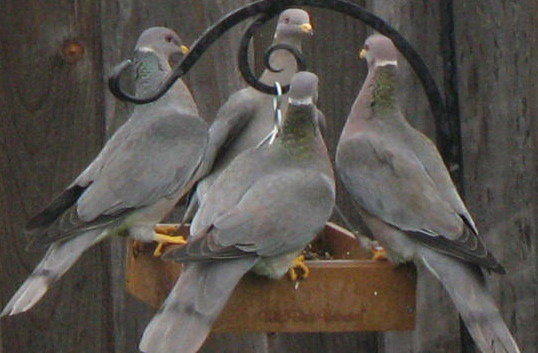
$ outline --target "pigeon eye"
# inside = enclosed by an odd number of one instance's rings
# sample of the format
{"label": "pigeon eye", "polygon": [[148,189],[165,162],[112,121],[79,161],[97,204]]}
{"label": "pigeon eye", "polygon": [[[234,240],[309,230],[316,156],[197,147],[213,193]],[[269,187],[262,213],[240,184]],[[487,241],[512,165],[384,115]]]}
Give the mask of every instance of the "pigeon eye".
{"label": "pigeon eye", "polygon": [[284,21],[287,25],[288,24],[290,23],[290,18],[285,18]]}
{"label": "pigeon eye", "polygon": [[365,50],[369,50],[370,48],[368,44],[365,44],[364,47]]}
{"label": "pigeon eye", "polygon": [[167,35],[165,38],[166,41],[170,43],[173,41],[173,36],[171,35]]}

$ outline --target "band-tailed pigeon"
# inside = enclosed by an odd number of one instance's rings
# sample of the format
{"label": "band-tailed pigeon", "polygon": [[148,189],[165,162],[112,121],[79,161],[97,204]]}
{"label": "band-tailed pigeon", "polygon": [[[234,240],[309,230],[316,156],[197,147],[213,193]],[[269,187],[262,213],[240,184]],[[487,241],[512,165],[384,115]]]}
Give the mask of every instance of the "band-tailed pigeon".
{"label": "band-tailed pigeon", "polygon": [[380,35],[372,35],[365,43],[361,56],[367,60],[369,71],[365,82],[352,108],[338,145],[336,160],[336,169],[344,184],[359,206],[358,211],[376,238],[387,251],[390,258],[399,263],[412,261],[424,264],[426,269],[432,272],[445,287],[480,350],[484,353],[495,352],[515,353],[519,350],[484,283],[482,269],[504,273],[504,269],[487,250],[468,211],[461,199],[434,143],[407,122],[396,101],[398,70],[398,53],[390,39]]}
{"label": "band-tailed pigeon", "polygon": [[154,353],[195,352],[199,349],[239,280],[250,270],[273,279],[283,276],[293,264],[293,260],[323,227],[332,212],[335,200],[335,186],[331,163],[316,120],[317,76],[308,72],[299,72],[293,78],[289,95],[289,105],[282,127],[273,139],[269,138],[258,146],[245,151],[235,158],[210,187],[191,225],[191,238],[186,246],[165,253],[164,258],[187,263],[178,281],[160,310],[146,329],[140,345],[141,351]]}
{"label": "band-tailed pigeon", "polygon": [[[154,103],[136,106],[130,119],[114,134],[91,164],[49,205],[29,221],[26,230],[32,238],[34,246],[49,246],[43,259],[5,307],[1,316],[12,315],[29,310],[46,292],[49,286],[63,275],[87,249],[106,238],[115,235],[126,236],[142,241],[152,241],[181,243],[183,239],[154,232],[154,227],[175,205],[188,189],[207,146],[208,126],[199,116],[194,100],[183,82],[179,79],[167,94]],[[187,49],[173,30],[156,26],[143,32],[136,45],[134,58],[135,86],[138,94],[146,94],[153,91],[171,70],[169,60],[186,53]]]}
{"label": "band-tailed pigeon", "polygon": [[[258,91],[252,87],[248,87],[231,95],[227,101],[220,109],[214,122],[210,128],[210,135],[207,155],[201,168],[208,175],[199,181],[183,220],[190,220],[195,213],[198,203],[218,176],[239,153],[258,144],[273,128],[272,96]],[[313,31],[308,13],[300,9],[287,9],[280,14],[273,41],[273,45],[280,44],[287,44],[300,51],[302,41],[307,37],[312,35]],[[267,69],[262,73],[260,80],[268,85],[272,85],[278,82],[282,85],[288,85],[292,76],[297,70],[297,65],[293,56],[284,50],[278,50],[272,53],[270,60],[271,67],[281,70],[277,73]],[[320,112],[318,118],[322,127],[324,123],[324,116]],[[284,95],[282,111],[286,111],[286,100]]]}

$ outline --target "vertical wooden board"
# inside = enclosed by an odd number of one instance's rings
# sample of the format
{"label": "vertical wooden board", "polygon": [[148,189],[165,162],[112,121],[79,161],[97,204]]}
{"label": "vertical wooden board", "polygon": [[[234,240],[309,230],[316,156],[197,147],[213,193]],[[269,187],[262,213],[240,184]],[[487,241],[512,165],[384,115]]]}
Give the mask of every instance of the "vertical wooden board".
{"label": "vertical wooden board", "polygon": [[[306,44],[304,50],[309,59],[309,68],[319,76],[320,82],[318,107],[325,113],[327,130],[326,139],[327,146],[333,161],[340,135],[352,105],[366,75],[367,71],[366,64],[358,58],[359,49],[366,38],[367,30],[365,25],[359,21],[345,15],[326,10],[311,9],[315,30],[315,38]],[[364,228],[361,221],[356,212],[351,197],[338,181],[337,202],[339,207],[347,218],[353,223],[354,227],[364,232]],[[364,6],[364,0],[354,2]]]}
{"label": "vertical wooden board", "polygon": [[[326,143],[333,158],[340,135],[351,106],[357,94],[366,75],[366,64],[358,60],[358,51],[366,36],[366,27],[360,22],[345,15],[326,10],[310,8],[305,8],[310,14],[314,29],[314,36],[304,41],[303,50],[307,60],[307,69],[317,74],[320,80],[318,107],[322,110],[326,117],[327,129]],[[271,43],[276,20],[268,23],[255,42],[255,53],[257,68],[261,69],[263,53]],[[356,226],[360,227],[361,221],[354,210],[350,197],[342,187],[338,187],[338,204],[346,215]],[[364,1],[356,1],[359,5],[364,5]]]}
{"label": "vertical wooden board", "polygon": [[270,352],[278,353],[282,352],[305,353],[315,353],[319,352],[336,353],[373,353],[378,351],[377,334],[370,331],[370,333],[343,333],[321,334],[309,334],[311,333],[269,335],[268,344]]}
{"label": "vertical wooden board", "polygon": [[[443,79],[443,64],[440,47],[440,9],[439,2],[431,2],[419,0],[397,0],[388,2],[380,0],[367,0],[367,8],[387,21],[394,27],[410,42],[423,58],[438,84],[442,89]],[[420,82],[408,63],[402,57],[399,62],[401,75],[400,90],[399,100],[405,116],[412,125],[433,139],[435,138],[435,125],[426,96]]]}
{"label": "vertical wooden board", "polygon": [[[458,352],[460,343],[458,316],[453,307],[448,296],[438,281],[426,271],[419,271],[417,287],[417,319],[416,328],[413,332],[405,333],[384,333],[383,348],[384,353],[417,352]],[[441,14],[440,2],[430,2],[418,0],[409,1],[399,0],[389,2],[380,0],[368,0],[368,6],[373,12],[386,20],[400,32],[411,43],[424,59],[441,90],[444,82],[443,59],[441,55]],[[402,73],[400,101],[403,112],[410,123],[435,141],[435,125],[426,96],[420,83],[407,62],[402,59],[401,71]]]}
{"label": "vertical wooden board", "polygon": [[[102,0],[103,56],[105,72],[108,75],[115,64],[130,56],[138,35],[145,29],[152,26],[166,26],[176,31],[188,46],[209,26],[233,9],[250,1],[244,0],[237,1],[227,0],[178,1],[174,0],[143,1],[139,0]],[[236,53],[240,34],[245,25],[241,25],[219,39],[203,56],[185,78],[197,103],[201,115],[208,121],[212,121],[218,108],[223,104],[229,95],[244,85],[237,70]],[[124,284],[124,265],[125,247],[123,241],[113,241],[112,248],[113,287],[116,353],[138,352],[137,348],[140,337],[154,312],[125,293]],[[261,347],[265,347],[265,335],[255,334],[236,336],[229,334],[215,334],[208,341],[203,349],[204,352],[236,351],[240,347],[243,352],[264,352]],[[107,129],[109,137],[128,117],[133,106],[117,100],[106,89],[105,100],[107,123]],[[168,219],[177,221],[181,212],[176,212]]]}
{"label": "vertical wooden board", "polygon": [[[307,69],[317,74],[320,80],[320,86],[318,107],[325,113],[327,125],[327,145],[333,158],[340,134],[351,106],[359,90],[366,73],[366,65],[358,60],[358,50],[365,38],[366,30],[364,25],[358,21],[332,11],[309,8],[305,8],[310,14],[314,29],[314,37],[304,41],[303,51],[307,59]],[[275,334],[269,336],[269,351],[277,353],[296,352],[377,352],[377,333],[344,333],[339,335],[331,334]],[[261,55],[267,48],[273,36],[276,20],[272,20],[263,30],[255,41],[255,49],[256,63],[259,70],[261,65]],[[344,213],[353,223],[356,227],[362,229],[362,225],[353,208],[350,196],[339,186],[338,191],[338,204]],[[363,4],[363,0],[356,3]]]}
{"label": "vertical wooden board", "polygon": [[236,334],[222,333],[212,333],[198,353],[236,353],[240,352],[255,353],[263,353],[268,352],[267,340],[265,334],[253,333],[240,333]]}
{"label": "vertical wooden board", "polygon": [[504,276],[491,276],[492,290],[508,325],[524,353],[537,353],[538,330],[536,272],[537,247],[536,226],[536,126],[531,127],[537,116],[536,91],[536,15],[537,7],[535,1],[511,1],[503,0],[486,4],[475,0],[468,1],[454,0],[455,29],[464,148],[465,189],[469,205],[488,247],[506,268],[508,273]]}
{"label": "vertical wooden board", "polygon": [[[71,1],[39,2],[23,1],[3,1],[0,19],[0,85],[1,105],[0,180],[1,226],[0,271],[1,305],[4,306],[44,253],[25,253],[26,240],[22,235],[22,228],[30,216],[39,210],[69,183],[96,156],[104,137],[104,122],[101,109],[102,97],[99,4],[93,1]],[[2,320],[2,347],[9,352],[113,352],[111,305],[109,300],[108,247],[98,246],[91,250],[46,296],[36,307],[24,314]],[[68,40],[76,42],[73,53],[69,54]]]}
{"label": "vertical wooden board", "polygon": [[[310,67],[313,72],[317,73],[320,79],[319,100],[318,105],[326,116],[327,130],[327,145],[333,159],[337,144],[351,106],[366,75],[366,65],[358,59],[358,50],[366,37],[366,26],[360,22],[344,15],[325,10],[311,9],[316,34],[314,39],[306,44],[304,49],[310,60]],[[289,344],[287,352],[320,352],[335,353],[356,352],[373,353],[377,352],[377,333],[352,333],[330,334],[315,334],[287,335],[280,341]],[[343,188],[338,187],[338,205],[347,218],[352,221],[356,228],[363,230],[362,223],[354,210],[351,198]],[[353,1],[364,6],[364,0]],[[278,348],[272,352],[282,352]]]}

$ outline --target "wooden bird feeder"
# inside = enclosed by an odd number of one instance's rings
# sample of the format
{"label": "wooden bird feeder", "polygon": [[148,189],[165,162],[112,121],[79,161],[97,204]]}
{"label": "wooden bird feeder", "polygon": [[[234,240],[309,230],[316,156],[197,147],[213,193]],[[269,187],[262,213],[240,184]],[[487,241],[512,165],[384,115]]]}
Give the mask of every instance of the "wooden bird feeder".
{"label": "wooden bird feeder", "polygon": [[[249,273],[241,280],[214,327],[215,332],[249,331],[254,332],[330,332],[409,330],[414,329],[416,277],[414,267],[397,266],[388,261],[370,261],[371,251],[362,248],[350,232],[332,223],[328,223],[313,245],[317,253],[331,253],[331,260],[312,260],[306,262],[311,270],[310,276],[297,284],[287,278],[272,280]],[[153,256],[154,245],[146,245],[134,251],[131,243],[128,250],[126,282],[128,293],[155,308],[161,305],[181,272],[182,264],[160,260]],[[188,226],[177,231],[181,235],[189,235]]]}

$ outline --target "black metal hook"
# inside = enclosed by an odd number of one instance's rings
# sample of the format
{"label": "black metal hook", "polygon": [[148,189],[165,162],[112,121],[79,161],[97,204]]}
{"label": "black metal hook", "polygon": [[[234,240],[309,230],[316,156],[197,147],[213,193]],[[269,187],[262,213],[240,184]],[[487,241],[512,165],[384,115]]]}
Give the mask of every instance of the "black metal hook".
{"label": "black metal hook", "polygon": [[296,48],[287,44],[281,43],[273,45],[265,52],[264,57],[264,66],[268,69],[273,72],[280,72],[284,69],[273,68],[270,63],[270,59],[271,55],[274,51],[281,50],[285,50],[291,53],[295,58],[297,62],[297,67],[298,71],[302,71],[306,70],[306,66],[307,66],[305,57],[304,57],[303,53]]}
{"label": "black metal hook", "polygon": [[[264,66],[270,71],[276,73],[282,72],[283,70],[284,69],[275,68],[271,66],[270,59],[271,55],[275,50],[279,49],[283,49],[282,46],[286,44],[277,44],[272,46],[265,52],[264,57]],[[297,48],[295,48],[290,46],[290,47],[286,49],[292,51]]]}
{"label": "black metal hook", "polygon": [[[434,116],[440,127],[440,138],[445,139],[450,139],[450,130],[447,119],[443,119],[446,113],[443,99],[433,77],[421,57],[402,35],[382,19],[360,6],[345,0],[260,0],[244,6],[223,17],[218,23],[207,29],[204,33],[193,45],[190,52],[164,81],[153,95],[145,97],[135,97],[122,90],[119,84],[119,75],[111,77],[108,83],[113,94],[120,99],[139,104],[149,103],[158,99],[172,86],[174,82],[189,70],[212,43],[216,41],[223,33],[246,19],[256,15],[262,14],[255,22],[262,22],[250,27],[255,29],[277,14],[290,7],[309,6],[333,10],[348,15],[365,23],[380,33],[390,38],[398,49],[410,64],[421,82],[427,95]],[[275,93],[274,88],[268,89],[257,84],[252,80],[253,76],[246,76],[249,84],[256,85],[267,93]],[[248,63],[248,50],[243,50],[240,59]]]}
{"label": "black metal hook", "polygon": [[261,0],[237,9],[225,16],[217,23],[206,30],[196,41],[192,46],[190,51],[184,58],[180,64],[176,67],[173,70],[154,93],[145,97],[137,97],[130,94],[121,89],[119,82],[119,75],[114,75],[109,78],[109,87],[112,93],[119,99],[138,104],[144,104],[152,102],[163,96],[174,83],[178,79],[188,72],[212,43],[214,43],[220,36],[231,28],[249,18],[258,14],[273,14],[273,16],[289,6],[290,0],[277,1],[271,0]]}
{"label": "black metal hook", "polygon": [[121,77],[123,73],[126,69],[132,65],[132,61],[130,60],[124,60],[124,61],[114,67],[112,71],[112,75],[109,78],[109,88],[112,93],[117,97],[118,97],[118,92],[124,92],[122,88],[121,87]]}
{"label": "black metal hook", "polygon": [[[262,14],[247,28],[241,40],[238,53],[238,66],[242,76],[249,85],[262,92],[269,94],[276,95],[277,93],[275,86],[270,86],[262,82],[255,76],[250,67],[248,60],[248,51],[251,39],[258,29],[276,14]],[[306,60],[301,52],[291,45],[285,44],[277,44],[270,47],[266,52],[264,56],[264,64],[266,68],[274,72],[281,71],[272,67],[269,62],[269,59],[272,53],[277,50],[285,50],[291,53],[296,59],[298,70],[303,72],[306,68]],[[282,86],[282,93],[287,93],[290,85]]]}
{"label": "black metal hook", "polygon": [[295,58],[297,62],[297,67],[298,71],[305,71],[307,65],[306,60],[302,52],[296,48],[287,44],[282,43],[273,45],[265,52],[264,57],[264,66],[268,69],[273,72],[280,72],[284,69],[273,68],[269,61],[272,53],[278,50],[285,50],[291,53]]}

